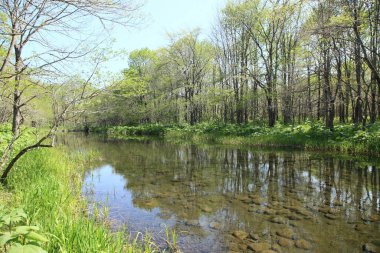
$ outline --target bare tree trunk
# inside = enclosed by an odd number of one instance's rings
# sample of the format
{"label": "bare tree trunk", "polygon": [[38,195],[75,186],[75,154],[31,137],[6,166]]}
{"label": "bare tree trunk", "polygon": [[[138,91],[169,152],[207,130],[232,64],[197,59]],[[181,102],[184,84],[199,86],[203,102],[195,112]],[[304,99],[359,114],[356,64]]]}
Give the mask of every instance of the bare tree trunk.
{"label": "bare tree trunk", "polygon": [[15,55],[15,85],[13,93],[13,103],[12,124],[12,131],[14,136],[19,136],[20,127],[22,123],[21,106],[21,93],[20,89],[21,83],[22,61],[21,56],[22,49],[23,48],[18,45],[14,45]]}
{"label": "bare tree trunk", "polygon": [[311,74],[309,62],[308,60],[307,71],[307,84],[308,96],[307,100],[308,112],[308,118],[312,120],[313,118],[312,103],[311,88],[312,90],[311,83]]}
{"label": "bare tree trunk", "polygon": [[321,82],[321,75],[320,77],[321,72],[320,70],[320,66],[318,66],[317,76],[318,82],[318,92],[317,109],[317,120],[319,121],[321,117],[321,87],[322,89]]}
{"label": "bare tree trunk", "polygon": [[[324,63],[323,76],[324,86],[325,108],[325,126],[332,131],[334,130],[335,105],[331,87],[330,78],[331,61],[329,48],[324,48],[323,52],[324,56]],[[325,45],[325,47],[327,46],[328,47],[330,45]]]}
{"label": "bare tree trunk", "polygon": [[[361,60],[361,55],[360,45],[358,39],[356,39],[355,48],[355,68],[357,87],[357,93],[355,105],[354,122],[356,124],[358,124],[362,122],[363,118],[362,106],[361,89],[362,88],[361,83],[361,75],[362,71]],[[357,13],[355,16],[355,21],[354,30],[358,30],[358,26]],[[357,11],[355,7],[355,9],[355,14]]]}

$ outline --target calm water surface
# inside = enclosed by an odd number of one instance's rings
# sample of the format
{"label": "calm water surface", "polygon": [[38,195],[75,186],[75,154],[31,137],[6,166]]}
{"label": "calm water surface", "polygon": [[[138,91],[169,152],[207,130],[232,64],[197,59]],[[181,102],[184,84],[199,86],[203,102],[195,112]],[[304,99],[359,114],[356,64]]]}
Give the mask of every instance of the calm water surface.
{"label": "calm water surface", "polygon": [[239,148],[172,144],[159,141],[107,141],[95,136],[85,137],[72,135],[68,142],[77,149],[90,147],[99,150],[102,160],[90,168],[85,176],[83,192],[94,203],[102,203],[109,206],[109,216],[115,228],[125,224],[133,237],[138,231],[152,233],[156,242],[164,248],[165,228],[175,229],[179,235],[178,244],[182,252],[252,252],[271,249],[277,252],[363,252],[362,246],[369,242],[379,246],[380,232],[380,170],[372,162],[366,163],[324,155],[295,151],[258,151],[243,147]]}

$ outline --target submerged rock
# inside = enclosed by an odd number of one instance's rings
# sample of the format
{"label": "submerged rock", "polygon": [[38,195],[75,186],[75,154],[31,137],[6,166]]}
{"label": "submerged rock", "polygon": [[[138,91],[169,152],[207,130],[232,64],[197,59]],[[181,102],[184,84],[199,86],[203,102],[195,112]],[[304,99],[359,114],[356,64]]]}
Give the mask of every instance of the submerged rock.
{"label": "submerged rock", "polygon": [[306,250],[312,249],[310,248],[312,247],[311,243],[303,239],[299,239],[301,240],[297,240],[295,244],[297,248],[303,249]]}
{"label": "submerged rock", "polygon": [[273,215],[277,212],[275,210],[271,209],[265,209],[263,213],[267,215]]}
{"label": "submerged rock", "polygon": [[237,199],[243,202],[247,202],[246,201],[250,202],[252,200],[246,195],[240,195],[236,196],[236,198]]}
{"label": "submerged rock", "polygon": [[368,227],[367,225],[363,224],[356,224],[354,228],[355,228],[355,230],[362,232],[362,231],[366,231]]}
{"label": "submerged rock", "polygon": [[149,208],[153,208],[157,206],[158,206],[159,202],[155,199],[150,199],[152,200],[148,200],[144,203],[145,207]]}
{"label": "submerged rock", "polygon": [[340,210],[335,208],[332,208],[328,210],[328,213],[334,215],[336,215],[340,213]]}
{"label": "submerged rock", "polygon": [[334,206],[342,206],[345,204],[341,201],[339,200],[335,200],[337,201],[334,201],[333,205],[334,203]]}
{"label": "submerged rock", "polygon": [[250,199],[246,199],[248,200],[243,200],[241,201],[245,204],[251,204],[252,202],[252,200]]}
{"label": "submerged rock", "polygon": [[283,238],[292,239],[295,237],[295,234],[293,230],[288,228],[283,228],[285,229],[282,229],[276,232],[277,235],[283,237]]}
{"label": "submerged rock", "polygon": [[203,212],[210,213],[212,212],[212,208],[208,206],[201,206],[200,208]]}
{"label": "submerged rock", "polygon": [[282,210],[277,210],[276,213],[276,215],[290,215],[291,213],[289,210],[285,209],[280,209]]}
{"label": "submerged rock", "polygon": [[269,221],[273,223],[282,224],[286,224],[287,220],[286,222],[286,219],[280,216],[276,216],[276,217],[271,218]]}
{"label": "submerged rock", "polygon": [[210,228],[218,230],[221,228],[221,224],[217,222],[211,222],[209,225]]}
{"label": "submerged rock", "polygon": [[368,222],[376,222],[380,220],[380,216],[375,214],[373,214],[367,217],[363,217],[362,220]]}
{"label": "submerged rock", "polygon": [[252,231],[250,234],[249,232],[249,237],[254,240],[256,241],[260,239],[258,238],[260,238],[258,234],[254,234]]}
{"label": "submerged rock", "polygon": [[190,221],[186,221],[185,224],[185,225],[190,226],[199,226],[200,225],[198,221],[199,220],[188,220]]}
{"label": "submerged rock", "polygon": [[243,252],[241,251],[245,252],[247,249],[247,245],[245,244],[239,244],[239,252]]}
{"label": "submerged rock", "polygon": [[277,253],[282,253],[282,248],[277,244],[273,245],[272,246],[272,250]]}
{"label": "submerged rock", "polygon": [[229,250],[229,252],[239,252],[239,248],[238,244],[234,243],[231,242],[228,246]]}
{"label": "submerged rock", "polygon": [[364,244],[362,248],[365,253],[380,253],[380,248],[375,245],[372,243],[368,243]]}
{"label": "submerged rock", "polygon": [[293,215],[289,215],[287,216],[289,220],[298,221],[296,220],[300,220],[303,219],[299,216],[294,214]]}
{"label": "submerged rock", "polygon": [[258,214],[264,214],[265,210],[266,209],[260,208],[258,210],[257,208],[255,212]]}
{"label": "submerged rock", "polygon": [[281,202],[277,201],[277,199],[274,199],[272,196],[272,202],[270,204],[271,207],[274,208],[278,208],[282,207],[282,206]]}
{"label": "submerged rock", "polygon": [[248,249],[253,250],[255,252],[262,252],[266,250],[270,250],[271,249],[271,245],[267,243],[254,243],[252,244],[248,244]]}
{"label": "submerged rock", "polygon": [[327,214],[324,215],[325,217],[331,220],[335,220],[339,217],[338,216],[327,213]]}
{"label": "submerged rock", "polygon": [[290,209],[292,211],[307,218],[312,216],[312,213],[300,207],[294,207]]}
{"label": "submerged rock", "polygon": [[294,246],[294,241],[293,241],[289,239],[283,238],[279,238],[278,243],[280,246],[285,247],[290,247]]}
{"label": "submerged rock", "polygon": [[239,239],[243,240],[247,238],[249,234],[247,232],[240,230],[236,230],[238,231],[234,231],[232,234],[233,236]]}
{"label": "submerged rock", "polygon": [[330,208],[324,207],[322,207],[318,209],[318,211],[324,214],[328,214]]}
{"label": "submerged rock", "polygon": [[252,199],[252,203],[257,204],[255,205],[260,205],[265,203],[265,199],[261,198],[254,198],[256,199]]}

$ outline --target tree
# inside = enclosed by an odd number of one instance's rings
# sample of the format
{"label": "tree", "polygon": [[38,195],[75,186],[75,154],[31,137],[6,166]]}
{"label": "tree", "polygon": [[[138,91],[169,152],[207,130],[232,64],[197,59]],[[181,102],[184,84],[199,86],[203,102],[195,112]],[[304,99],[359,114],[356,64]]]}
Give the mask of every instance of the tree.
{"label": "tree", "polygon": [[207,42],[199,40],[199,31],[192,31],[179,37],[171,37],[172,41],[168,51],[173,66],[175,70],[177,87],[179,91],[179,96],[184,98],[184,120],[192,125],[200,121],[204,112],[202,103],[199,101],[207,83],[207,79],[206,79],[209,69],[212,52],[212,47]]}
{"label": "tree", "polygon": [[[111,99],[117,105],[111,116],[116,120],[108,120],[117,124],[144,123],[187,123],[194,124],[206,121],[245,124],[266,124],[272,127],[278,122],[289,124],[301,123],[307,120],[323,121],[326,128],[334,132],[335,121],[339,118],[340,123],[353,123],[364,126],[369,122],[374,124],[380,115],[379,54],[379,25],[380,5],[378,0],[329,0],[307,1],[285,0],[230,0],[220,12],[209,40],[202,40],[199,30],[171,36],[169,46],[153,51],[156,56],[154,60],[146,56],[147,49],[139,50],[129,56],[134,61],[123,74],[124,95],[129,92],[128,98],[115,96]],[[120,117],[120,108],[132,108],[127,116]]]}
{"label": "tree", "polygon": [[[105,28],[112,24],[119,24],[124,26],[132,24],[133,15],[139,6],[129,1],[113,0],[79,1],[75,0],[63,1],[59,0],[55,1],[45,0],[32,1],[22,0],[3,0],[0,6],[1,23],[0,28],[0,42],[5,53],[0,62],[0,79],[4,86],[12,92],[12,126],[13,138],[2,157],[0,171],[6,167],[0,181],[4,182],[15,161],[29,150],[40,147],[51,146],[43,143],[49,139],[54,139],[56,129],[62,122],[67,110],[64,110],[57,115],[48,134],[41,138],[34,144],[22,150],[8,163],[10,157],[9,153],[20,135],[20,129],[23,122],[22,108],[36,98],[35,94],[27,96],[27,91],[35,85],[40,85],[54,75],[55,81],[62,72],[64,62],[82,57],[93,51],[95,47],[89,47],[85,51],[82,46],[90,38],[81,38],[80,34],[87,28],[83,26],[83,22],[95,20]],[[58,38],[63,40],[72,41],[71,46],[63,43],[59,46],[51,43]],[[34,55],[27,51],[31,48],[37,51]],[[76,104],[78,99],[74,97],[70,105]],[[89,80],[84,87],[88,88]],[[81,39],[71,39],[77,37]]]}

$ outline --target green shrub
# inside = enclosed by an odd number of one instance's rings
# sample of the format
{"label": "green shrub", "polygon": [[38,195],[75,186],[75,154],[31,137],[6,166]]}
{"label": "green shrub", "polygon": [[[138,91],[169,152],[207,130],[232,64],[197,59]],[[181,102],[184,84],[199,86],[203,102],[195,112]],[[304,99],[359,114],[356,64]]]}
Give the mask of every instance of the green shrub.
{"label": "green shrub", "polygon": [[10,211],[5,208],[0,206],[0,248],[4,248],[5,252],[12,253],[32,252],[39,253],[47,253],[42,247],[49,240],[39,232],[39,227],[30,225],[26,213],[21,209],[15,209]]}
{"label": "green shrub", "polygon": [[360,126],[352,124],[336,124],[334,132],[326,128],[321,121],[312,122],[308,121],[297,126],[277,124],[272,128],[258,124],[245,124],[239,125],[235,124],[201,123],[194,125],[185,124],[181,125],[162,125],[158,124],[133,126],[121,126],[111,127],[107,129],[108,135],[115,138],[129,138],[147,136],[155,136],[164,137],[169,140],[174,141],[210,142],[226,144],[241,144],[261,146],[292,146],[312,150],[335,150],[354,153],[358,153],[374,155],[379,155],[380,151],[380,124],[369,125],[364,128]]}
{"label": "green shrub", "polygon": [[[22,208],[28,215],[28,224],[33,224],[49,235],[49,241],[44,244],[44,248],[49,252],[152,252],[156,247],[149,241],[142,241],[128,242],[123,231],[116,233],[111,232],[107,226],[108,220],[87,215],[87,203],[81,195],[82,179],[84,165],[89,158],[89,154],[70,152],[59,148],[55,149],[41,149],[30,152],[24,156],[10,174],[8,185],[8,190],[12,196],[12,203],[0,198],[0,204],[10,204],[13,209]],[[6,191],[0,188],[0,193]]]}

